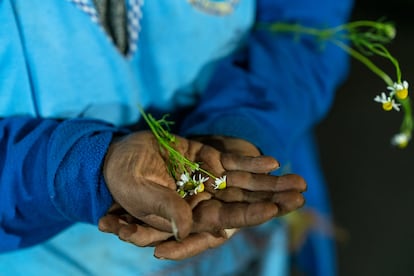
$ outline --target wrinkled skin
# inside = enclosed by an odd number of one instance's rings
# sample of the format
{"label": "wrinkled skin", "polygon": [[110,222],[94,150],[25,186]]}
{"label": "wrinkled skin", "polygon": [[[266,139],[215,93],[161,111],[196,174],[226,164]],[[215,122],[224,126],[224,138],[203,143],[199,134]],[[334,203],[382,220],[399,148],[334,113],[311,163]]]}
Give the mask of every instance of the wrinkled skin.
{"label": "wrinkled skin", "polygon": [[121,239],[139,246],[155,246],[155,257],[178,260],[190,257],[222,244],[232,236],[240,228],[257,225],[297,209],[303,205],[304,201],[302,193],[307,187],[304,181],[299,175],[272,176],[267,173],[279,168],[279,163],[273,158],[261,155],[257,148],[245,140],[226,137],[198,137],[191,140],[178,137],[177,149],[189,159],[201,163],[203,168],[218,176],[227,175],[227,188],[223,190],[213,190],[210,179],[205,192],[183,199],[177,193],[174,179],[169,175],[155,139],[151,133],[146,131],[134,133],[112,144],[105,159],[104,172],[105,179],[115,202],[106,215],[99,220],[99,230],[117,235]]}

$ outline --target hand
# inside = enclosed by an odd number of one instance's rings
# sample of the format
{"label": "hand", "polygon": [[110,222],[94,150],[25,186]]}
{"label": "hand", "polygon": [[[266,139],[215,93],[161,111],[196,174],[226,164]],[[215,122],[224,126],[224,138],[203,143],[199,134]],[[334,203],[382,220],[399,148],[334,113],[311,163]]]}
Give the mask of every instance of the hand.
{"label": "hand", "polygon": [[[227,188],[223,190],[215,190],[209,189],[210,192],[214,193],[214,197],[225,202],[248,202],[250,203],[268,201],[280,197],[289,197],[292,203],[295,205],[303,206],[304,200],[302,194],[306,189],[306,184],[301,176],[293,174],[288,174],[280,177],[267,174],[280,167],[279,162],[271,157],[261,155],[260,151],[252,144],[245,140],[237,138],[220,136],[203,136],[196,138],[196,140],[213,147],[221,152],[221,162],[226,171],[228,182]],[[289,208],[280,210],[279,215],[282,215],[293,210]],[[215,168],[206,163],[205,168],[214,172]],[[208,150],[210,147],[204,147]]]}
{"label": "hand", "polygon": [[[200,233],[191,235],[181,242],[169,241],[161,243],[156,247],[155,255],[162,258],[175,259],[181,259],[193,256],[207,249],[216,247],[222,244],[238,231],[238,227],[248,226],[262,223],[274,217],[283,215],[300,207],[305,203],[301,192],[306,191],[306,183],[299,175],[288,175],[279,177],[265,174],[280,166],[273,158],[261,156],[259,150],[252,144],[244,140],[235,138],[216,136],[198,137],[197,140],[213,146],[223,152],[221,160],[224,168],[230,171],[226,172],[228,179],[228,188],[214,192],[214,197],[222,200],[220,201],[214,199],[201,202],[193,211],[193,215],[196,225],[198,220],[203,221],[200,225],[223,227],[222,236],[215,236],[207,229],[197,228]],[[226,206],[227,212],[232,213],[227,217],[235,221],[203,219],[206,215],[211,217],[210,206]],[[270,203],[277,207],[273,216],[270,216],[272,205],[266,205],[267,209],[263,208],[265,204]],[[240,205],[248,208],[237,215]],[[236,221],[242,218],[241,214],[245,215],[246,221]],[[255,217],[259,219],[255,222],[251,219]],[[266,209],[266,215],[261,214]],[[232,224],[234,227],[225,227]],[[234,202],[245,202],[244,204]]]}
{"label": "hand", "polygon": [[[129,223],[121,219],[115,214],[111,213],[100,220],[100,230],[117,234],[121,239],[129,241],[141,246],[154,245],[158,244],[155,252],[156,256],[163,258],[180,259],[192,256],[211,247],[218,246],[230,237],[235,231],[229,228],[249,226],[259,224],[285,212],[295,209],[303,204],[303,197],[297,197],[296,193],[274,196],[273,193],[263,192],[258,196],[244,196],[239,193],[236,188],[233,192],[225,194],[229,202],[234,201],[240,201],[233,203],[224,203],[214,199],[208,200],[212,196],[208,193],[203,193],[191,198],[188,202],[194,208],[193,212],[194,222],[191,233],[195,233],[179,243],[175,241],[160,242],[171,236],[171,231],[162,231],[139,223],[135,223],[130,218]],[[184,140],[179,143],[181,150],[189,149],[188,145],[192,144],[193,151],[186,152],[192,157],[197,156],[204,165],[208,164],[215,173],[229,169],[236,170],[246,170],[256,173],[266,173],[279,166],[273,158],[259,156],[254,158],[231,154],[223,154],[210,147]],[[279,188],[269,188],[276,191],[283,190],[284,185],[300,191],[304,190],[304,182],[299,178],[291,178],[286,181],[279,181]],[[268,185],[275,186],[271,181],[265,182],[261,189],[265,191],[269,190]],[[256,149],[244,143],[238,150]],[[227,140],[229,145],[236,145],[233,141]],[[248,181],[247,186],[252,184],[256,181]],[[258,151],[253,154],[249,151],[249,155],[257,155]],[[279,206],[269,201],[273,199]],[[228,181],[231,187],[231,176]],[[285,185],[290,183],[295,185]],[[165,229],[165,225],[160,228]]]}
{"label": "hand", "polygon": [[[158,144],[151,132],[144,131],[131,134],[111,144],[106,155],[103,171],[107,186],[117,204],[112,207],[111,210],[118,209],[118,205],[133,217],[143,222],[153,226],[162,231],[174,233],[178,239],[186,237],[190,232],[192,225],[192,211],[190,205],[176,193],[176,188],[175,181],[168,172]],[[185,145],[190,146],[190,143],[180,143]]]}
{"label": "hand", "polygon": [[[167,169],[158,144],[151,132],[145,131],[131,134],[111,144],[105,159],[103,171],[108,188],[116,203],[111,210],[121,209],[142,223],[153,227],[158,231],[173,233],[179,241],[188,235],[193,227],[192,212],[191,208],[196,205],[198,201],[205,200],[204,196],[209,196],[207,193],[186,201],[177,194],[175,181],[170,175]],[[177,137],[177,149],[189,159],[210,164],[215,173],[221,174],[225,171],[220,162],[221,153],[198,142]],[[145,244],[151,243],[153,239],[140,243]],[[114,221],[104,219],[103,224]],[[229,159],[237,165],[240,161]]]}

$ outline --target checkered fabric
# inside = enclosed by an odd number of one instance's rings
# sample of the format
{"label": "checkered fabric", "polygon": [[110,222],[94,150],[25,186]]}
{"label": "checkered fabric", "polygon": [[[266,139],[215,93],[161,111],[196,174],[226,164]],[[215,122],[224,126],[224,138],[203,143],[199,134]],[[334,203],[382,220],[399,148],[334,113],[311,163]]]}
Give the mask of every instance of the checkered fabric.
{"label": "checkered fabric", "polygon": [[128,20],[128,25],[127,27],[129,39],[129,48],[128,57],[132,56],[137,49],[137,45],[139,34],[141,28],[140,24],[140,20],[142,16],[142,6],[144,2],[144,0],[129,0],[129,4],[127,16]]}
{"label": "checkered fabric", "polygon": [[92,3],[87,0],[68,0],[68,1],[73,3],[74,4],[80,9],[91,17],[92,21],[97,22],[99,22],[98,18],[98,14],[97,11]]}

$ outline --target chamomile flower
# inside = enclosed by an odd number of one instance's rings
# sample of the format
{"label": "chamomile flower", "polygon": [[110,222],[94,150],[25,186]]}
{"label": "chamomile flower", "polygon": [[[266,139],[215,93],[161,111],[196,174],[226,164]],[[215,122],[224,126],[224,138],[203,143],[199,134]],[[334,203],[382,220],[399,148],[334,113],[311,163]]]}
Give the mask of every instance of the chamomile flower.
{"label": "chamomile flower", "polygon": [[196,179],[196,175],[193,175],[193,182],[198,184],[202,184],[208,180],[210,178],[208,177],[204,177],[200,174],[198,174],[198,180]]}
{"label": "chamomile flower", "polygon": [[226,183],[226,175],[223,176],[215,179],[215,183],[213,185],[214,189],[218,190],[216,189],[222,190],[220,189],[225,189],[227,184]]}
{"label": "chamomile flower", "polygon": [[[295,38],[305,35],[309,35],[314,37],[316,41],[322,41],[331,42],[343,50],[348,54],[366,66],[369,70],[380,78],[386,83],[389,93],[383,92],[374,98],[374,101],[381,103],[384,110],[389,111],[393,109],[404,112],[404,117],[402,125],[400,129],[401,133],[396,135],[393,139],[393,143],[403,146],[410,140],[411,134],[414,130],[414,121],[412,104],[409,100],[408,81],[401,81],[401,69],[398,61],[385,46],[396,37],[396,29],[392,23],[380,21],[360,20],[351,22],[333,28],[325,29],[317,29],[296,23],[278,22],[263,24],[259,24],[264,28],[276,33],[290,33]],[[394,68],[395,72],[395,77],[391,76],[371,60],[371,56],[379,56],[390,62]],[[397,82],[392,81],[397,79]]]}
{"label": "chamomile flower", "polygon": [[408,89],[409,85],[407,81],[403,81],[402,83],[395,83],[391,86],[388,86],[387,89],[390,90],[390,94],[391,96],[395,95],[398,99],[403,99],[407,98],[408,94]]}
{"label": "chamomile flower", "polygon": [[180,180],[177,181],[176,184],[178,187],[182,187],[186,184],[191,180],[189,175],[186,171],[185,173],[182,173],[180,177]]}
{"label": "chamomile flower", "polygon": [[192,180],[193,184],[195,187],[193,191],[193,194],[195,194],[203,192],[205,188],[204,182],[205,182],[210,178],[208,177],[204,177],[200,174],[198,174],[198,180],[196,179],[196,175],[193,175]]}
{"label": "chamomile flower", "polygon": [[399,133],[395,135],[392,138],[391,142],[392,144],[401,148],[405,148],[408,144],[409,140],[410,142],[411,136],[409,134],[403,133]]}
{"label": "chamomile flower", "polygon": [[199,183],[195,188],[193,191],[194,194],[200,193],[204,191],[205,187],[206,186],[202,183]]}
{"label": "chamomile flower", "polygon": [[374,101],[381,103],[384,110],[389,111],[393,109],[400,111],[400,107],[399,109],[400,104],[397,104],[394,99],[392,99],[383,92],[382,91],[381,96],[377,95],[374,99]]}
{"label": "chamomile flower", "polygon": [[182,198],[186,197],[187,193],[184,189],[179,188],[178,187],[177,192]]}

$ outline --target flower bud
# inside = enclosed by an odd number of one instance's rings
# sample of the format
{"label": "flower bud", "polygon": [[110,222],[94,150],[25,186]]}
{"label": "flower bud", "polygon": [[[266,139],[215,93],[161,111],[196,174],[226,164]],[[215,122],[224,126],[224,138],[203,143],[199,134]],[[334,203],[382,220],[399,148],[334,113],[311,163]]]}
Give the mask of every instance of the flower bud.
{"label": "flower bud", "polygon": [[395,27],[391,24],[387,23],[383,25],[383,30],[385,34],[388,38],[392,40],[393,39],[396,37],[396,31]]}

